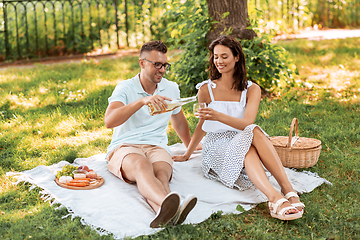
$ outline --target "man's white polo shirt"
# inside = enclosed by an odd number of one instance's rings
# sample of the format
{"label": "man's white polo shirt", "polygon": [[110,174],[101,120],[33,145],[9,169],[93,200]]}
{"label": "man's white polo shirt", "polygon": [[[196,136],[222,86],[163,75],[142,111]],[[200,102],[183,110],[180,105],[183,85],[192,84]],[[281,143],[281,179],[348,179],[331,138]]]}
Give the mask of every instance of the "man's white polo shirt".
{"label": "man's white polo shirt", "polygon": [[[147,144],[160,146],[165,149],[170,153],[170,150],[168,146],[167,129],[171,115],[180,113],[181,108],[176,108],[174,111],[156,115],[155,116],[151,116],[148,110],[148,106],[144,105],[123,124],[114,128],[112,140],[107,150],[108,155],[116,146],[122,143],[135,144]],[[111,102],[120,101],[126,105],[144,97],[151,96],[151,95],[145,92],[140,82],[139,74],[132,78],[121,82],[116,87],[108,101],[110,105]],[[168,80],[163,77],[161,81],[158,85],[154,95],[159,95],[168,97],[172,99],[180,99],[180,91],[177,83]]]}

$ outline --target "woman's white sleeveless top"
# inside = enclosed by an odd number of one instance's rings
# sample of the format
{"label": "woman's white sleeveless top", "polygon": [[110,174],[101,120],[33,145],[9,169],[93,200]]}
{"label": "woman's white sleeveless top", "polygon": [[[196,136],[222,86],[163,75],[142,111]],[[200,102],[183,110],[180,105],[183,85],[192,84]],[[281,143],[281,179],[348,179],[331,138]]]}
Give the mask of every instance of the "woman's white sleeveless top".
{"label": "woman's white sleeveless top", "polygon": [[[212,90],[212,88],[216,88],[216,84],[209,79],[200,83],[196,85],[197,90],[198,89],[205,84],[209,85],[208,86],[209,92],[211,98],[211,102],[207,106],[217,111],[228,115],[234,117],[240,118],[244,118],[246,107],[246,98],[247,90],[252,84],[252,82],[248,80],[247,89],[242,91],[240,102],[234,101],[215,101]],[[218,121],[205,120],[201,129],[206,132],[221,133],[219,132],[234,131],[240,132],[243,130],[236,129],[228,125],[222,123]]]}

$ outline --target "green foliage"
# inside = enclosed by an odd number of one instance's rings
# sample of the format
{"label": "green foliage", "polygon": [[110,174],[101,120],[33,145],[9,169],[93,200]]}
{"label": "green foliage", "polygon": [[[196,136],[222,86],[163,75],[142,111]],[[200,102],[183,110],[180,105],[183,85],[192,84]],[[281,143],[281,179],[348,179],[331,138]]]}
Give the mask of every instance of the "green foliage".
{"label": "green foliage", "polygon": [[240,203],[238,206],[237,204],[236,210],[240,212],[245,212],[245,208],[244,210],[243,206],[240,205]]}
{"label": "green foliage", "polygon": [[294,86],[295,82],[294,75],[298,74],[296,67],[286,50],[278,45],[272,43],[265,38],[257,37],[251,40],[241,40],[241,42],[246,59],[247,71],[247,78],[255,82],[268,92],[273,92],[278,86]]}
{"label": "green foliage", "polygon": [[295,77],[298,73],[297,69],[287,50],[280,46],[271,42],[274,32],[271,30],[269,34],[261,33],[259,29],[264,27],[259,24],[262,13],[258,10],[253,10],[253,19],[249,19],[250,25],[248,28],[254,30],[257,34],[258,37],[250,40],[243,39],[241,42],[246,59],[247,71],[247,78],[257,83],[263,89],[267,92],[271,92],[280,87],[291,87],[295,85]]}
{"label": "green foliage", "polygon": [[173,19],[173,22],[168,24],[168,31],[171,37],[167,41],[172,47],[181,50],[180,56],[174,57],[178,60],[173,65],[173,67],[168,79],[175,81],[179,84],[182,96],[196,95],[195,85],[199,82],[208,79],[206,71],[208,54],[206,46],[207,41],[206,36],[211,27],[207,10],[207,4],[205,0],[186,1],[185,3],[181,3],[182,1],[177,0],[173,2],[174,7],[165,13],[164,17]]}
{"label": "green foliage", "polygon": [[[206,1],[202,0],[197,1],[187,1],[183,4],[177,1],[178,7],[168,11],[165,15],[168,19],[170,16],[174,21],[168,27],[171,37],[168,41],[172,46],[181,50],[180,56],[175,63],[169,78],[175,81],[179,84],[182,95],[185,96],[196,95],[195,85],[200,82],[208,78],[206,70],[208,66],[208,53],[206,36],[212,24],[209,20]],[[294,75],[298,73],[288,53],[285,49],[270,42],[271,35],[264,35],[250,40],[240,40],[246,57],[247,73],[248,79],[253,81],[260,85],[265,91],[269,92],[273,91],[280,86],[294,86]],[[252,25],[248,28],[253,28],[259,34],[257,19],[252,19]],[[229,14],[225,13],[223,19]],[[258,18],[260,14],[258,11]]]}

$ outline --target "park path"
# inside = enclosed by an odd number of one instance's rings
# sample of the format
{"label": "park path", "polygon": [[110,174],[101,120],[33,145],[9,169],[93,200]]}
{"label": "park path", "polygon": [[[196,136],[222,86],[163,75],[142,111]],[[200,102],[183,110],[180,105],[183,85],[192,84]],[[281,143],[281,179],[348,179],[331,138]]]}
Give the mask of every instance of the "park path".
{"label": "park path", "polygon": [[274,37],[276,41],[283,40],[303,39],[312,40],[318,40],[335,39],[352,38],[356,37],[360,37],[360,29],[335,29],[321,30],[307,29],[303,29],[305,30],[300,30],[298,34],[285,34]]}
{"label": "park path", "polygon": [[[87,60],[94,59],[97,61],[105,58],[110,59],[117,58],[125,56],[139,56],[139,50],[135,49],[131,49],[129,50],[119,50],[115,53],[99,54],[88,54],[78,55],[59,57],[51,57],[42,59],[21,61],[17,61],[9,63],[0,63],[0,70],[14,67],[19,68],[25,68],[32,67],[36,64],[45,65],[49,65],[67,63],[79,63],[85,59]],[[336,29],[322,30],[306,29],[301,31],[297,34],[286,34],[280,35],[275,37],[275,41],[288,40],[298,39],[319,40],[331,39],[360,37],[360,29]]]}
{"label": "park path", "polygon": [[36,65],[48,65],[68,63],[79,63],[85,60],[95,59],[97,61],[103,59],[110,59],[117,58],[125,56],[139,56],[139,50],[135,49],[131,49],[127,50],[119,50],[115,53],[97,54],[83,54],[68,56],[51,57],[40,59],[35,60],[31,60],[17,61],[9,63],[0,63],[0,70],[16,67],[14,68],[25,68],[34,67],[36,63]]}

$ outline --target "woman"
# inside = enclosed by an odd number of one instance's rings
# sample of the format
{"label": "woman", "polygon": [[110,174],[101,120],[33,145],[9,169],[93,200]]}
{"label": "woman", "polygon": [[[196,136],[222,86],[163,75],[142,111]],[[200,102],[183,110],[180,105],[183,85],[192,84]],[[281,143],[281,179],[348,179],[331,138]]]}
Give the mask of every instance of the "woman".
{"label": "woman", "polygon": [[[210,79],[197,85],[199,102],[207,103],[208,107],[199,110],[200,119],[186,153],[182,156],[173,156],[174,161],[187,161],[196,147],[207,132],[203,145],[203,152],[202,169],[208,178],[217,180],[229,187],[235,187],[240,190],[244,190],[254,185],[268,197],[271,216],[283,220],[292,220],[302,217],[304,205],[300,200],[290,183],[280,160],[266,133],[258,126],[254,124],[261,97],[261,90],[259,86],[247,80],[246,73],[245,57],[241,45],[237,40],[227,36],[222,36],[212,42],[210,46],[209,71]],[[271,185],[265,172],[264,167],[274,176],[281,188],[281,194]]]}

